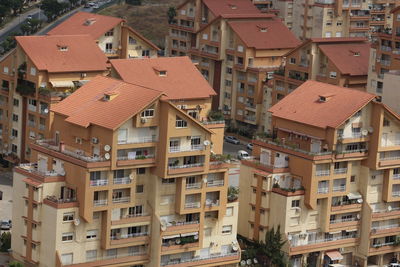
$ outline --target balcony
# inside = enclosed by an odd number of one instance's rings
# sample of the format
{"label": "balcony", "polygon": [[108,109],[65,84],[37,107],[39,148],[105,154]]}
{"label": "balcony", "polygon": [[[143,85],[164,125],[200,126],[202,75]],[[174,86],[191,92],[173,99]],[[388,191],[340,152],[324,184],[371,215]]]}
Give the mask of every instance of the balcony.
{"label": "balcony", "polygon": [[53,207],[57,209],[70,208],[74,207],[78,207],[79,205],[76,199],[77,198],[58,198],[55,196],[47,196],[43,201],[43,203]]}
{"label": "balcony", "polygon": [[130,202],[131,199],[130,196],[126,196],[122,197],[117,197],[112,199],[112,201],[114,204],[119,203],[126,203]]}
{"label": "balcony", "polygon": [[352,218],[340,219],[334,220],[330,220],[330,224],[340,224],[350,222],[358,222],[358,219],[355,217],[350,217]]}
{"label": "balcony", "polygon": [[57,172],[53,170],[49,171],[41,171],[38,169],[38,165],[35,163],[28,163],[24,164],[20,164],[15,170],[29,176],[34,176],[32,177],[41,181],[45,181],[47,177],[51,178],[52,177],[64,177],[64,174],[57,173]]}
{"label": "balcony", "polygon": [[390,66],[391,65],[391,61],[389,60],[385,60],[381,59],[380,62],[381,65],[386,66]]}
{"label": "balcony", "polygon": [[317,239],[313,240],[303,239],[298,238],[295,242],[293,242],[293,236],[290,242],[290,253],[304,253],[314,251],[319,251],[322,249],[326,249],[336,247],[334,248],[341,247],[346,247],[355,245],[357,242],[357,234],[353,232],[353,234],[342,236],[337,236],[330,238]]}
{"label": "balcony", "polygon": [[195,183],[187,183],[186,185],[186,189],[200,189],[201,187],[201,182],[197,182]]}
{"label": "balcony", "polygon": [[316,176],[329,176],[330,174],[330,170],[316,170]]}
{"label": "balcony", "polygon": [[110,240],[110,245],[117,245],[131,243],[139,242],[142,243],[147,243],[149,239],[149,234],[146,230],[146,232],[132,233],[129,234],[113,235],[110,236],[111,242]]}
{"label": "balcony", "polygon": [[206,207],[217,207],[221,204],[220,203],[219,199],[206,199],[205,204]]}
{"label": "balcony", "polygon": [[393,174],[392,177],[394,180],[400,179],[400,173],[396,174]]}
{"label": "balcony", "polygon": [[398,232],[400,227],[400,225],[398,224],[389,224],[391,225],[386,225],[371,227],[371,235],[384,234],[389,234],[394,232]]}
{"label": "balcony", "polygon": [[188,202],[186,203],[185,204],[185,209],[191,209],[200,208],[201,204],[200,202]]}
{"label": "balcony", "polygon": [[120,178],[114,178],[113,180],[113,184],[130,184],[132,181],[133,180],[129,177],[124,177]]}
{"label": "balcony", "polygon": [[381,50],[384,51],[388,52],[392,51],[392,48],[389,46],[381,45]]}
{"label": "balcony", "polygon": [[151,216],[147,213],[143,212],[144,213],[137,213],[133,214],[121,215],[119,219],[111,221],[111,225],[119,225],[131,223],[135,223],[148,222],[151,220]]}
{"label": "balcony", "polygon": [[111,266],[116,264],[120,264],[129,263],[137,261],[142,261],[149,260],[149,256],[147,252],[145,251],[138,251],[140,252],[124,253],[117,253],[116,255],[108,256],[107,255],[88,258],[84,262],[75,264],[62,265],[62,267],[73,267],[86,266],[90,267],[99,266]]}
{"label": "balcony", "polygon": [[200,172],[204,171],[204,163],[195,163],[193,164],[186,164],[174,166],[169,166],[168,169],[168,174],[178,174],[196,172]]}
{"label": "balcony", "polygon": [[340,205],[332,205],[331,208],[331,212],[351,211],[357,211],[361,210],[362,204],[356,203],[354,203],[349,201],[347,202],[341,202]]}
{"label": "balcony", "polygon": [[372,217],[373,218],[377,219],[380,218],[386,218],[390,216],[400,216],[400,207],[393,207],[389,206],[385,209],[379,209],[373,210]]}
{"label": "balcony", "polygon": [[347,173],[347,168],[337,168],[339,169],[334,169],[334,174],[343,174]]}
{"label": "balcony", "polygon": [[169,147],[169,152],[172,153],[183,152],[200,151],[204,150],[204,145],[200,145],[199,143],[199,145],[181,146],[175,146]]}
{"label": "balcony", "polygon": [[96,207],[102,206],[106,206],[108,204],[108,200],[106,199],[102,199],[98,200],[94,200],[93,202],[93,205]]}
{"label": "balcony", "polygon": [[221,265],[225,265],[225,262],[235,261],[239,261],[240,257],[240,253],[238,252],[232,252],[228,253],[225,253],[211,254],[208,256],[204,256],[195,257],[188,259],[179,259],[162,262],[161,261],[161,266],[177,266],[181,267],[202,266],[206,266],[210,264],[215,264],[220,263]]}
{"label": "balcony", "polygon": [[128,153],[128,156],[118,156],[117,159],[117,165],[120,166],[135,165],[154,164],[155,162],[155,156],[154,154],[142,155],[137,156],[135,155],[129,155]]}
{"label": "balcony", "polygon": [[108,180],[106,179],[98,179],[96,180],[90,180],[90,186],[103,186],[108,185]]}
{"label": "balcony", "polygon": [[393,191],[392,193],[392,197],[400,197],[400,191]]}
{"label": "balcony", "polygon": [[318,194],[327,194],[329,191],[329,187],[319,187],[317,191]]}
{"label": "balcony", "polygon": [[119,140],[118,141],[118,145],[129,144],[135,144],[150,143],[157,142],[158,140],[156,136],[148,136],[150,137],[145,137],[137,138],[126,140],[127,139]]}
{"label": "balcony", "polygon": [[220,180],[216,180],[208,181],[207,183],[207,187],[214,187],[223,186],[224,184],[224,180],[222,179]]}
{"label": "balcony", "polygon": [[332,191],[335,192],[345,192],[346,190],[346,186],[344,185],[341,185],[337,186],[333,186]]}
{"label": "balcony", "polygon": [[185,249],[199,246],[199,239],[198,232],[194,232],[192,233],[188,233],[169,236],[164,236],[162,239],[162,246],[161,251],[170,251],[174,250]]}

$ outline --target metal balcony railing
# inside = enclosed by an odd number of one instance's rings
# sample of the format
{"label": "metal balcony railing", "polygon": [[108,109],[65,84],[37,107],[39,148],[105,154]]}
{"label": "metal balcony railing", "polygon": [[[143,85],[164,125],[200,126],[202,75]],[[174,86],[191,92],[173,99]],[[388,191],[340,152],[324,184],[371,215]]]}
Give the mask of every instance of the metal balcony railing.
{"label": "metal balcony railing", "polygon": [[325,194],[329,192],[329,187],[320,187],[322,188],[318,188],[318,194]]}
{"label": "metal balcony railing", "polygon": [[93,203],[94,206],[104,206],[108,204],[108,200],[106,199],[102,199],[98,200],[94,200]]}
{"label": "metal balcony railing", "polygon": [[330,170],[316,170],[316,176],[329,176],[330,174]]}
{"label": "metal balcony railing", "polygon": [[343,174],[347,173],[347,168],[337,168],[339,169],[334,169],[334,174]]}
{"label": "metal balcony railing", "polygon": [[130,177],[124,177],[120,178],[114,178],[113,180],[113,184],[130,184],[132,180],[131,181]]}
{"label": "metal balcony railing", "polygon": [[332,191],[335,192],[342,192],[346,191],[346,187],[345,185],[341,185],[339,186],[333,186],[333,187]]}
{"label": "metal balcony railing", "polygon": [[114,203],[123,203],[130,202],[130,196],[124,196],[126,197],[113,198],[112,201]]}
{"label": "metal balcony railing", "polygon": [[330,224],[334,224],[346,222],[357,221],[357,218],[356,217],[352,217],[350,218],[340,219],[334,220],[330,220]]}
{"label": "metal balcony railing", "polygon": [[103,186],[108,185],[108,180],[106,179],[99,179],[97,180],[90,180],[90,186]]}
{"label": "metal balcony railing", "polygon": [[187,209],[194,208],[200,208],[200,202],[189,202],[185,203],[185,208],[189,208]]}

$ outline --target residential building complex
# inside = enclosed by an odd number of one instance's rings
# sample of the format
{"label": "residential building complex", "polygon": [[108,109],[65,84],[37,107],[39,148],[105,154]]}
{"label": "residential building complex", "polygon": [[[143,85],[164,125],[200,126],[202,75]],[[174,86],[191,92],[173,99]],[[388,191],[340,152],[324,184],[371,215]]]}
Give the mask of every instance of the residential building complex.
{"label": "residential building complex", "polygon": [[57,26],[48,33],[50,35],[90,35],[95,41],[103,52],[110,58],[141,58],[156,57],[157,53],[160,49],[139,33],[127,25],[126,21],[120,18],[113,17],[84,12],[77,12],[67,20]]}
{"label": "residential building complex", "polygon": [[254,140],[253,159],[242,161],[240,185],[239,208],[239,217],[247,220],[239,220],[238,233],[251,239],[263,240],[267,229],[279,226],[287,241],[283,249],[288,255],[293,266],[325,266],[332,264],[363,266],[385,266],[398,256],[400,249],[395,240],[400,228],[399,208],[400,200],[398,173],[400,165],[398,158],[399,149],[400,117],[385,105],[375,101],[375,95],[365,92],[314,81],[307,81],[269,110],[272,114],[273,138]]}
{"label": "residential building complex", "polygon": [[[228,172],[227,165],[211,156],[211,150],[221,150],[223,135],[216,129],[225,127],[219,122],[206,121],[207,109],[200,113],[197,120],[188,112],[179,108],[169,100],[169,91],[164,92],[106,77],[99,76],[84,85],[67,98],[52,107],[54,119],[50,139],[37,141],[31,145],[33,163],[19,165],[14,171],[12,249],[14,258],[34,266],[216,266],[235,266],[241,257],[236,237],[238,202],[227,202]],[[212,90],[205,81],[208,88],[192,85],[193,92],[203,92],[203,100]],[[208,110],[211,102],[210,97],[202,103]],[[157,76],[170,75],[159,68]],[[183,91],[182,99],[189,98]],[[196,70],[192,76],[201,74]]]}
{"label": "residential building complex", "polygon": [[329,0],[297,1],[299,0],[287,1],[276,0],[272,1],[272,7],[280,10],[279,15],[296,36],[303,40],[311,38],[336,37],[366,37],[374,39],[379,32],[384,32],[391,24],[393,18],[390,12],[394,7],[400,4],[398,1],[383,1],[371,0],[367,1],[351,0]]}
{"label": "residential building complex", "polygon": [[368,83],[368,91],[378,95],[380,100],[385,104],[387,104],[397,112],[400,112],[400,106],[398,100],[400,96],[398,90],[395,89],[400,81],[400,77],[398,72],[400,68],[400,6],[392,10],[393,18],[393,23],[386,33],[379,33],[377,42],[372,46],[369,64]]}
{"label": "residential building complex", "polygon": [[226,0],[222,1],[208,0],[202,1],[187,1],[177,9],[176,23],[170,25],[170,33],[167,37],[167,50],[170,56],[190,55],[192,61],[196,62],[200,71],[213,87],[218,94],[213,103],[214,110],[218,108],[223,111],[227,120],[237,126],[241,126],[256,130],[261,119],[262,109],[263,82],[268,78],[272,78],[273,71],[280,66],[283,59],[283,55],[300,43],[275,15],[262,13],[248,0]]}
{"label": "residential building complex", "polygon": [[341,38],[313,38],[306,41],[289,52],[285,56],[286,60],[284,66],[274,73],[274,84],[271,92],[272,104],[276,103],[303,83],[308,80],[314,80],[335,85],[366,90],[370,45],[365,38],[350,38],[345,37]]}

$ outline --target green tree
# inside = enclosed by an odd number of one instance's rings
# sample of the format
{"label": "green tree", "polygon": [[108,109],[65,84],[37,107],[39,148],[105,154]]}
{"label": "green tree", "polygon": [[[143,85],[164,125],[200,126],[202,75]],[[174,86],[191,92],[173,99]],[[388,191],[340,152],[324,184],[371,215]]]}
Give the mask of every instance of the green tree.
{"label": "green tree", "polygon": [[5,17],[9,14],[10,8],[2,3],[0,5],[0,23],[2,23]]}
{"label": "green tree", "polygon": [[41,6],[41,8],[48,19],[48,21],[51,21],[55,19],[62,11],[63,7],[61,3],[57,3],[59,2],[56,0],[43,0]]}
{"label": "green tree", "polygon": [[168,11],[167,12],[168,19],[168,23],[171,24],[175,21],[175,18],[177,15],[176,9],[173,7],[169,7]]}
{"label": "green tree", "polygon": [[9,232],[3,232],[0,237],[0,251],[3,252],[7,252],[11,247],[11,233]]}
{"label": "green tree", "polygon": [[19,262],[14,261],[10,263],[9,266],[10,267],[24,267],[24,265],[23,264]]}
{"label": "green tree", "polygon": [[278,226],[275,232],[274,227],[267,232],[265,238],[265,242],[261,241],[262,242],[257,243],[257,258],[260,263],[264,266],[272,266],[285,267],[287,264],[287,260],[285,255],[282,251],[282,247],[287,242],[282,239],[282,235],[280,232],[280,226]]}
{"label": "green tree", "polygon": [[79,0],[69,0],[70,5],[73,7],[75,7],[79,2]]}
{"label": "green tree", "polygon": [[10,1],[11,5],[10,6],[13,11],[13,15],[15,16],[18,15],[18,11],[20,14],[22,11],[22,9],[24,5],[24,0],[12,0]]}
{"label": "green tree", "polygon": [[32,19],[29,21],[30,29],[31,34],[36,32],[40,29],[42,22],[42,21],[38,19]]}

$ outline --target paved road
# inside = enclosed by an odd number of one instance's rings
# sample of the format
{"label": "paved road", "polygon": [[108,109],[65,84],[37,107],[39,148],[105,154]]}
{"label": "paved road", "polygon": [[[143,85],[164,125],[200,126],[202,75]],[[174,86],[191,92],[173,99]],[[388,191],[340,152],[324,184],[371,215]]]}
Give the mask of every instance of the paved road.
{"label": "paved road", "polygon": [[246,148],[247,142],[245,142],[241,141],[241,144],[237,145],[229,143],[228,143],[224,141],[223,148],[223,152],[226,156],[227,154],[231,155],[232,158],[237,158],[237,151],[241,150],[245,150],[246,151],[251,155],[251,151]]}

